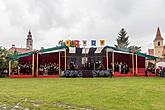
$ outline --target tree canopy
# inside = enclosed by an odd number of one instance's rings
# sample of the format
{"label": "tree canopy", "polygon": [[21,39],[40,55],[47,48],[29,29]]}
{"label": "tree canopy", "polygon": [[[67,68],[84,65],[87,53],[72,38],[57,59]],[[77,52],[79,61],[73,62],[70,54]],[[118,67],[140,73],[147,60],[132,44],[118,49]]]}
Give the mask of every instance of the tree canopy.
{"label": "tree canopy", "polygon": [[129,41],[129,35],[128,37],[127,33],[124,28],[122,28],[119,33],[117,39],[116,38],[117,44],[114,46],[120,49],[128,49],[133,52],[136,52],[141,51],[141,47],[140,47],[133,45],[129,46],[130,42]]}
{"label": "tree canopy", "polygon": [[12,53],[7,51],[6,49],[0,46],[0,69],[7,68],[8,68],[9,57],[13,55],[15,55],[19,53],[17,52],[16,51]]}
{"label": "tree canopy", "polygon": [[128,41],[129,37],[127,34],[127,33],[123,27],[118,34],[117,40],[116,38],[117,44],[116,43],[115,47],[120,48],[127,48],[129,44],[129,39]]}

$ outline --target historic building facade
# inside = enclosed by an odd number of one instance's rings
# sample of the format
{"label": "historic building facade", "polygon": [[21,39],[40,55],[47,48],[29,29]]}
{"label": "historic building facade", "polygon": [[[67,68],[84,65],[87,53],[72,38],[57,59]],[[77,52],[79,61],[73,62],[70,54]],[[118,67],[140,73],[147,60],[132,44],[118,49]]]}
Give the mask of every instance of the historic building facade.
{"label": "historic building facade", "polygon": [[16,47],[13,43],[12,46],[8,51],[12,52],[16,52],[15,51],[21,54],[24,53],[30,52],[33,51],[33,41],[31,31],[29,30],[26,41],[26,48],[22,48]]}
{"label": "historic building facade", "polygon": [[26,41],[26,49],[32,50],[33,48],[33,41],[31,31],[29,30]]}
{"label": "historic building facade", "polygon": [[165,54],[165,47],[163,41],[164,40],[162,36],[161,37],[161,33],[159,27],[158,27],[155,39],[154,40],[154,44],[153,42],[154,46],[154,49],[148,49],[148,54],[151,55],[156,56],[160,58],[163,58]]}

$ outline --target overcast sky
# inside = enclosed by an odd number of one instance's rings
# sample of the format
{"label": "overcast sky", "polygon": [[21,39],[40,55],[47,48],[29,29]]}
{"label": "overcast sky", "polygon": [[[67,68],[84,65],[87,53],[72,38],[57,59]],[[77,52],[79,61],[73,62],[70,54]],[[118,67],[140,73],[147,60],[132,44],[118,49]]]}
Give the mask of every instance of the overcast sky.
{"label": "overcast sky", "polygon": [[137,45],[142,47],[143,51],[145,51],[149,48],[152,48],[152,44],[155,37],[156,31],[159,25],[163,38],[165,38],[165,0],[0,0],[0,45],[7,48],[11,47],[12,44],[14,44],[18,47],[25,47],[27,34],[29,29],[31,29],[33,37],[34,44],[34,48],[39,49],[43,47],[47,48],[48,47],[56,46],[59,40],[65,39],[81,40],[86,39],[89,43],[91,39],[95,39],[99,42],[100,39],[105,39],[107,45],[115,45],[117,36],[121,28],[126,28],[125,29],[130,37],[129,40],[131,43],[131,45]]}

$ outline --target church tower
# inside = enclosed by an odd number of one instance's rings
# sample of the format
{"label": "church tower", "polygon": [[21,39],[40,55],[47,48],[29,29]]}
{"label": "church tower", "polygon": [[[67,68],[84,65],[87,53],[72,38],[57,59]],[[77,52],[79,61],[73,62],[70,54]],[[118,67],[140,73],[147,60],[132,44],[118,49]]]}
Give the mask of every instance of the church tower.
{"label": "church tower", "polygon": [[163,53],[162,54],[163,50],[163,39],[161,35],[161,33],[159,27],[158,27],[155,40],[154,41],[154,55],[161,58]]}
{"label": "church tower", "polygon": [[26,41],[26,49],[31,50],[33,49],[33,42],[32,38],[31,31],[29,30]]}

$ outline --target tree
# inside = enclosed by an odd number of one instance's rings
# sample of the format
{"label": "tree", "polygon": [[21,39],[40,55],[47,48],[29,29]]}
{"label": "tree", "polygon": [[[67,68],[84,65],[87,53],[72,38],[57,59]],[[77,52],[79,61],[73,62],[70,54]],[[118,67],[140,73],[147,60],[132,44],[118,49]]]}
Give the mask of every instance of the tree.
{"label": "tree", "polygon": [[136,46],[132,45],[133,46],[129,46],[128,49],[133,52],[136,52],[141,51],[141,47]]}
{"label": "tree", "polygon": [[[19,54],[18,53],[17,51],[12,52],[12,53],[7,51],[5,48],[0,47],[0,69],[8,68],[8,63],[10,59],[10,56],[15,55]],[[13,63],[12,66],[15,66],[16,64],[17,63]],[[19,61],[15,61],[13,62],[17,62]]]}
{"label": "tree", "polygon": [[117,44],[118,45],[114,45],[118,48],[127,48],[129,44],[128,38],[130,37],[126,35],[128,34],[127,33],[124,28],[122,28],[119,33],[118,36],[117,40],[116,38]]}
{"label": "tree", "polygon": [[0,68],[7,68],[8,64],[7,62],[8,62],[7,56],[8,57],[9,56],[8,51],[4,48],[0,47]]}

